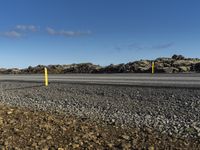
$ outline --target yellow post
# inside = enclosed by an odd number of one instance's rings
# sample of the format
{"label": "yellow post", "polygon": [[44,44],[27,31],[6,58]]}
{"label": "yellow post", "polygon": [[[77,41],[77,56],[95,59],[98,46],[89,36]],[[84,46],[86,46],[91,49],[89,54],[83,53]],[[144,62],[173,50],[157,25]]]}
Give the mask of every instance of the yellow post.
{"label": "yellow post", "polygon": [[155,72],[155,64],[156,63],[152,62],[152,74],[156,73]]}
{"label": "yellow post", "polygon": [[46,67],[44,68],[45,74],[45,86],[48,86],[48,71]]}

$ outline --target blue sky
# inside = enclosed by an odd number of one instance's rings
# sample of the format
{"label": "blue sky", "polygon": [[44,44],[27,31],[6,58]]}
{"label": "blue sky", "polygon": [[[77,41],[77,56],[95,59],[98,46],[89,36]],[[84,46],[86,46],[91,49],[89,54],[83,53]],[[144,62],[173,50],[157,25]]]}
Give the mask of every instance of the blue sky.
{"label": "blue sky", "polygon": [[200,0],[0,0],[0,49],[1,53],[0,58],[0,67],[17,67],[24,68],[30,65],[34,66],[38,64],[66,64],[88,62],[103,65],[123,63],[140,59],[153,59],[161,56],[168,57],[174,54],[181,54],[190,57],[200,57]]}

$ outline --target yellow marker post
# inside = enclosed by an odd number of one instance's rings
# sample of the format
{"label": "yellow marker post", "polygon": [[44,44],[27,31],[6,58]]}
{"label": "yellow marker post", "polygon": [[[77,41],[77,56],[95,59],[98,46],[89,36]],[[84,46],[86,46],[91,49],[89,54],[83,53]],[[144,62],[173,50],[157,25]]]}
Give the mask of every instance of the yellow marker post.
{"label": "yellow marker post", "polygon": [[156,63],[152,62],[152,74],[156,73],[155,72],[155,64]]}
{"label": "yellow marker post", "polygon": [[45,86],[48,86],[48,71],[46,67],[44,68],[45,76]]}

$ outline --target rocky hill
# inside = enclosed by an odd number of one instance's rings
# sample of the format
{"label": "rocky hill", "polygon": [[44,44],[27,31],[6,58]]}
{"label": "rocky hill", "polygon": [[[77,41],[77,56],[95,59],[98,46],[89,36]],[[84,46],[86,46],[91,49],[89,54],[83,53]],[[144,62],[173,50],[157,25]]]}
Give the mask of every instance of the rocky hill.
{"label": "rocky hill", "polygon": [[54,74],[78,73],[150,73],[151,71],[151,63],[154,61],[155,63],[155,72],[160,73],[175,73],[200,72],[200,59],[196,58],[185,58],[184,56],[180,55],[174,55],[170,58],[167,58],[163,57],[155,59],[155,60],[142,60],[131,62],[124,64],[119,64],[115,65],[113,64],[104,67],[90,63],[73,64],[67,65],[50,65],[46,66],[42,65],[39,65],[35,67],[30,67],[23,69],[14,68],[10,69],[1,68],[0,70],[0,74],[36,74],[43,73],[44,71],[44,67],[48,68],[49,73]]}

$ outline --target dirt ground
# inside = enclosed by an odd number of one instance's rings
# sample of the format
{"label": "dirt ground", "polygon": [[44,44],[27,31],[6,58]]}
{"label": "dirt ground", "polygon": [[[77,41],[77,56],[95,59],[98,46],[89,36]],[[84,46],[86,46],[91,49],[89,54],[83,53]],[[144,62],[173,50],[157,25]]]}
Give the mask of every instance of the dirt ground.
{"label": "dirt ground", "polygon": [[200,149],[199,141],[195,141],[188,139],[180,139],[175,137],[163,135],[159,135],[159,133],[155,132],[150,129],[146,128],[137,129],[128,127],[124,128],[116,125],[110,124],[109,125],[100,121],[96,122],[86,118],[79,118],[71,116],[67,116],[61,113],[59,114],[55,114],[47,112],[37,112],[29,109],[23,108],[11,107],[3,105],[0,105],[0,149],[35,149],[52,150],[56,149],[60,150],[71,149],[135,149],[147,149],[151,150],[158,149]]}

